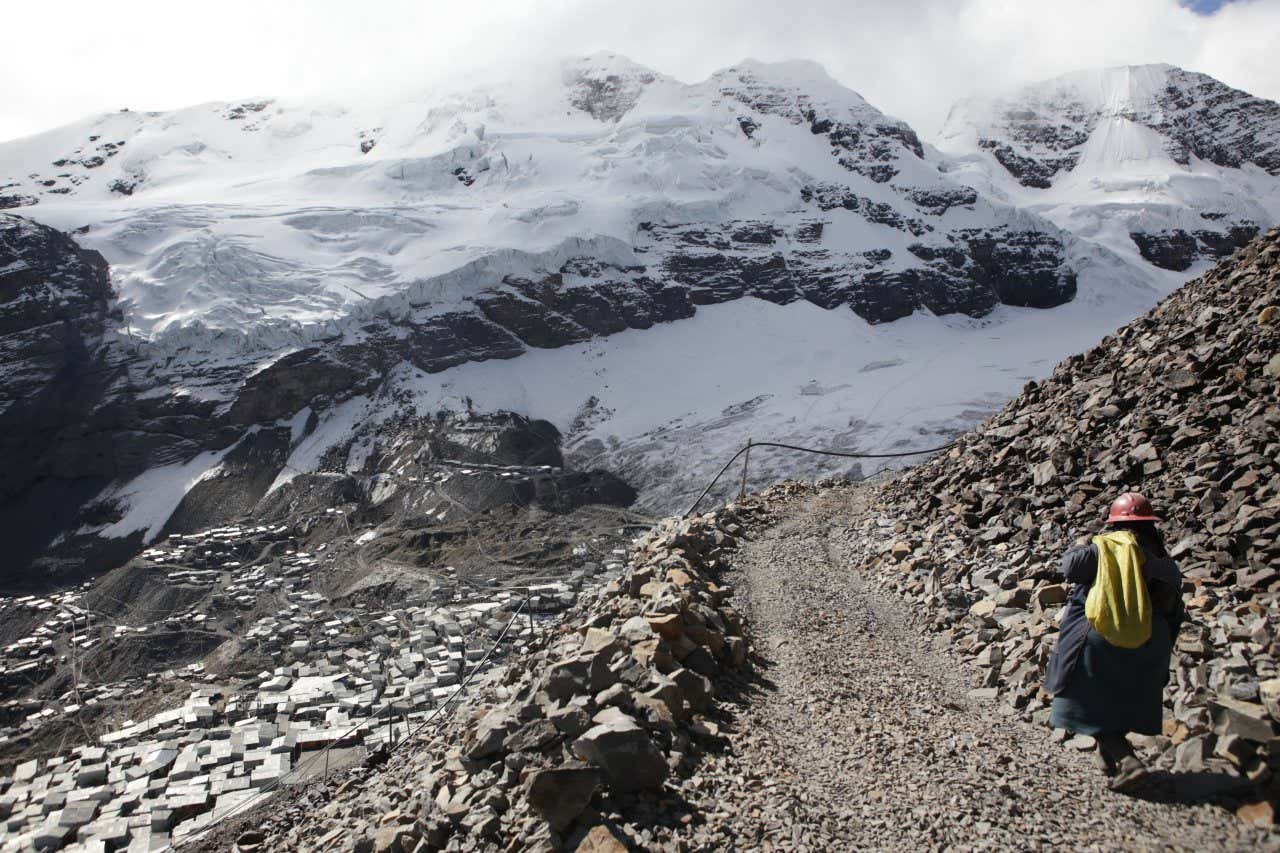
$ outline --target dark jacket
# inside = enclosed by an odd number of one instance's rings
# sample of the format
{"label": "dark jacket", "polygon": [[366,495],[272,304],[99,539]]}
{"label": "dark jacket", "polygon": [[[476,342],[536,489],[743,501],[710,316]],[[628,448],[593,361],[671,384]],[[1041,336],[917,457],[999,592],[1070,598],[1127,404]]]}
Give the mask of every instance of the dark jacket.
{"label": "dark jacket", "polygon": [[[1059,636],[1046,673],[1044,689],[1051,694],[1061,693],[1069,683],[1091,628],[1085,613],[1085,601],[1096,577],[1098,553],[1093,543],[1069,549],[1062,558],[1062,573],[1066,581],[1073,585],[1059,625]],[[1143,574],[1148,582],[1155,582],[1166,587],[1166,595],[1161,597],[1152,586],[1154,618],[1166,618],[1171,637],[1176,637],[1185,616],[1181,598],[1181,574],[1173,559],[1154,556],[1143,547]],[[1162,608],[1158,600],[1163,597],[1167,606]]]}

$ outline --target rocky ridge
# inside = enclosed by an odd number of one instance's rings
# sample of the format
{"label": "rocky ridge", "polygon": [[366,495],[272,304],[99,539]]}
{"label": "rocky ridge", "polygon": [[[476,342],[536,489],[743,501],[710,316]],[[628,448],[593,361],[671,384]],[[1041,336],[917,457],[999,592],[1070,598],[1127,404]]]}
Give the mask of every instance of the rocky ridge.
{"label": "rocky ridge", "polygon": [[1039,685],[1056,637],[1055,616],[1068,596],[1057,569],[1059,556],[1081,534],[1098,530],[1111,497],[1127,489],[1145,492],[1160,511],[1171,554],[1181,565],[1189,619],[1176,643],[1165,733],[1138,741],[1157,767],[1191,772],[1212,769],[1229,776],[1243,814],[1271,822],[1277,797],[1277,724],[1280,720],[1280,571],[1280,406],[1280,230],[1273,230],[1082,355],[1066,360],[1044,383],[1030,383],[1019,398],[953,449],[884,486],[854,531],[860,538],[854,568],[874,573],[926,615],[921,619],[978,669],[972,696],[996,699],[1030,720],[1047,722],[1049,700]]}
{"label": "rocky ridge", "polygon": [[236,837],[240,849],[331,849],[337,843],[376,851],[426,849],[616,850],[664,847],[694,819],[676,792],[696,771],[700,755],[722,741],[716,718],[717,701],[747,661],[748,644],[741,618],[730,602],[732,590],[716,583],[743,527],[733,509],[686,520],[670,520],[635,542],[622,576],[582,596],[541,648],[510,663],[499,676],[471,687],[453,717],[420,735],[382,767],[366,767],[300,794],[286,808],[274,810],[248,833],[229,825],[205,840],[205,849],[217,849],[226,837]]}

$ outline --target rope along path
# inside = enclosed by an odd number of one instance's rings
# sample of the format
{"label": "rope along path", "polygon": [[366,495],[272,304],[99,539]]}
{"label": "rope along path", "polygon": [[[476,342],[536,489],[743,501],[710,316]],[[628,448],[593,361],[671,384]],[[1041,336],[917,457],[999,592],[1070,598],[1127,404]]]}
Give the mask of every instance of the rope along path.
{"label": "rope along path", "polygon": [[772,447],[819,455],[847,458],[865,458],[874,459],[897,458],[929,454],[948,450],[957,446],[960,442],[954,441],[941,446],[925,449],[886,453],[873,453],[810,448],[773,441],[748,441],[720,470],[682,517],[689,517],[707,496],[721,478],[740,457],[757,447]]}

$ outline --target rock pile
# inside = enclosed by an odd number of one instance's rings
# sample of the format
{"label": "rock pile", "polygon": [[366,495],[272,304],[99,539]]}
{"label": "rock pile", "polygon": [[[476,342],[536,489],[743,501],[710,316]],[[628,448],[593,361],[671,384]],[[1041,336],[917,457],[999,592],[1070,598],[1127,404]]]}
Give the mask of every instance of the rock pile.
{"label": "rock pile", "polygon": [[1275,797],[1280,685],[1280,365],[1280,231],[1274,229],[1090,351],[1064,361],[1043,384],[1032,383],[1006,409],[947,452],[881,488],[875,509],[858,524],[864,563],[921,608],[925,619],[978,667],[977,694],[997,698],[1029,719],[1047,721],[1049,700],[1039,685],[1056,637],[1056,617],[1068,596],[1057,570],[1061,553],[1079,537],[1099,531],[1110,499],[1126,490],[1143,491],[1162,514],[1169,548],[1184,573],[1184,597],[1191,617],[1177,641],[1165,734],[1142,743],[1160,767],[1191,771],[1215,768],[1238,780],[1246,815],[1270,820]]}
{"label": "rock pile", "polygon": [[366,850],[412,850],[425,841],[426,849],[621,850],[629,843],[646,850],[662,845],[691,818],[681,814],[677,783],[692,772],[697,754],[720,740],[718,725],[708,717],[716,702],[716,677],[744,666],[748,648],[740,615],[727,603],[732,591],[715,581],[742,528],[728,510],[685,521],[669,521],[639,539],[621,576],[584,597],[542,649],[514,662],[478,688],[452,718],[381,768],[357,768],[343,781],[313,790],[239,840],[242,847],[261,844],[270,849],[332,849],[337,842]]}

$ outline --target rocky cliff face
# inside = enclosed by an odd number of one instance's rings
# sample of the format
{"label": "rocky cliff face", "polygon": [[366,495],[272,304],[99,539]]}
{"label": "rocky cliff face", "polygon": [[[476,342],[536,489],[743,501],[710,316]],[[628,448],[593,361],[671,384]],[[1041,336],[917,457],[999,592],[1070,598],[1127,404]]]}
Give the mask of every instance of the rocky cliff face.
{"label": "rocky cliff face", "polygon": [[63,583],[100,570],[131,555],[139,537],[104,540],[83,554],[68,546],[61,557],[49,549],[57,542],[68,542],[104,508],[95,508],[92,500],[114,481],[129,479],[151,469],[183,461],[228,438],[209,417],[214,409],[164,387],[162,383],[137,385],[135,365],[146,357],[120,340],[121,316],[104,259],[97,252],[83,249],[69,236],[20,217],[0,214],[0,351],[3,362],[0,395],[0,525],[11,550],[0,580],[4,585]]}
{"label": "rocky cliff face", "polygon": [[1162,151],[1174,162],[1185,167],[1194,158],[1233,169],[1251,163],[1273,176],[1280,174],[1280,105],[1232,88],[1208,76],[1171,66],[1154,65],[1109,69],[1101,76],[1102,94],[1086,91],[1085,82],[1098,82],[1093,75],[1073,75],[1028,88],[1027,92],[991,105],[993,114],[976,141],[979,147],[990,152],[1024,187],[1048,188],[1058,173],[1075,169],[1088,154],[1088,142],[1099,125],[1119,117],[1158,134]]}
{"label": "rocky cliff face", "polygon": [[1252,223],[1244,223],[1230,226],[1223,232],[1204,229],[1193,232],[1176,229],[1154,233],[1132,232],[1131,237],[1143,258],[1160,268],[1180,272],[1188,270],[1197,259],[1203,257],[1217,258],[1228,257],[1258,234],[1258,227]]}
{"label": "rocky cliff face", "polygon": [[[0,392],[0,529],[11,549],[0,578],[0,589],[26,589],[63,585],[120,564],[156,535],[203,529],[259,512],[287,518],[290,489],[276,495],[272,489],[300,474],[322,473],[328,493],[375,495],[383,519],[418,506],[443,488],[420,469],[441,460],[540,471],[455,477],[446,498],[466,513],[512,504],[566,513],[586,503],[630,504],[636,492],[608,473],[565,471],[556,428],[511,415],[473,417],[446,412],[427,418],[400,418],[331,434],[306,473],[289,467],[290,455],[311,437],[322,421],[314,413],[375,390],[407,349],[380,352],[376,345],[301,348],[257,370],[238,360],[215,368],[204,361],[168,366],[152,344],[126,335],[104,259],[63,233],[18,216],[0,213],[0,356],[5,360]],[[442,353],[443,363],[504,354],[484,349],[507,332],[495,323],[465,345],[456,338],[432,341],[421,363],[440,370],[430,354]],[[190,391],[201,383],[230,391],[224,398]],[[395,468],[398,481],[379,473]],[[425,337],[439,327],[414,330]],[[411,487],[410,473],[423,474]]]}
{"label": "rocky cliff face", "polygon": [[5,215],[0,221],[0,331],[5,343],[2,351],[4,383],[0,388],[0,449],[5,459],[0,476],[0,499],[13,501],[40,479],[58,432],[81,418],[95,382],[94,374],[104,371],[101,344],[113,317],[118,320],[106,262],[99,253],[81,249],[70,237],[25,219]]}

